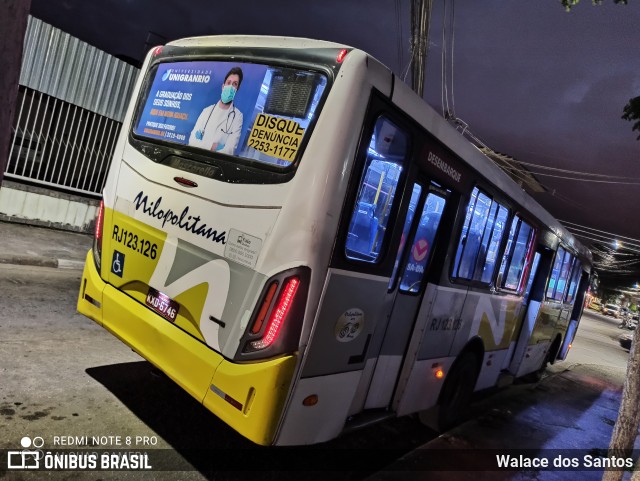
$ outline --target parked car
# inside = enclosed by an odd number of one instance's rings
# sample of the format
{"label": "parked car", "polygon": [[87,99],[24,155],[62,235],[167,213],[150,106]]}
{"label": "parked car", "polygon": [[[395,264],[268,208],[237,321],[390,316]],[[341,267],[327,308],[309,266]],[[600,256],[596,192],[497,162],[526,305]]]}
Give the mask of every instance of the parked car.
{"label": "parked car", "polygon": [[589,309],[600,312],[600,310],[601,312],[603,307],[602,304],[600,302],[594,301],[595,302],[591,302],[591,303],[588,307]]}
{"label": "parked car", "polygon": [[613,304],[607,304],[603,306],[602,312],[603,314],[616,318],[620,317],[620,306]]}

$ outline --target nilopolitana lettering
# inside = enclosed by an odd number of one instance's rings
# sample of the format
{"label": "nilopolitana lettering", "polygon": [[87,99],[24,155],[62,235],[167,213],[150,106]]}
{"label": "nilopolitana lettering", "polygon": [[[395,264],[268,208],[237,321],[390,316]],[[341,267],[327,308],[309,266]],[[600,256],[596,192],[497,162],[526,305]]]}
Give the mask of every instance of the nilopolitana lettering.
{"label": "nilopolitana lettering", "polygon": [[218,230],[209,226],[205,223],[201,223],[201,217],[198,215],[189,215],[190,206],[186,206],[179,215],[170,209],[164,210],[161,208],[162,196],[154,201],[149,202],[148,196],[141,190],[134,199],[134,203],[136,211],[141,209],[144,214],[162,221],[162,227],[169,223],[178,227],[190,233],[204,237],[217,243],[226,244],[226,231],[217,232]]}

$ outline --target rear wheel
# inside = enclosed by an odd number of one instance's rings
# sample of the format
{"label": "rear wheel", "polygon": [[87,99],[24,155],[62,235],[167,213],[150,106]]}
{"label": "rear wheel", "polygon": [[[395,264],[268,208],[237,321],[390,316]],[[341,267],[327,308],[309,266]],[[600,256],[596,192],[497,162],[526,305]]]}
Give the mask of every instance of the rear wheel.
{"label": "rear wheel", "polygon": [[538,382],[542,380],[546,371],[547,367],[554,359],[557,354],[560,343],[557,339],[547,352],[543,361],[541,365],[538,370],[532,372],[525,377],[527,381],[532,382]]}
{"label": "rear wheel", "polygon": [[546,355],[541,365],[538,370],[532,372],[526,376],[526,380],[530,382],[537,382],[541,381],[543,377],[550,360],[550,350]]}
{"label": "rear wheel", "polygon": [[467,413],[478,376],[478,361],[477,356],[470,352],[466,352],[455,362],[450,373],[445,381],[440,398],[437,423],[439,430],[443,431],[449,429],[459,423]]}

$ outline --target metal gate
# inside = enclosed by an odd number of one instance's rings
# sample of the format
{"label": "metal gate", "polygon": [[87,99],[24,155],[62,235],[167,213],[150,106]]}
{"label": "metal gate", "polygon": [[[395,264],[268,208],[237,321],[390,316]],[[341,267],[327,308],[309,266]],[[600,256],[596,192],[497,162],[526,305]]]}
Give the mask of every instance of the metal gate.
{"label": "metal gate", "polygon": [[25,40],[16,113],[12,126],[12,142],[5,178],[26,181],[71,192],[95,196],[100,195],[128,102],[139,70],[134,67],[67,34],[33,17],[29,17]]}

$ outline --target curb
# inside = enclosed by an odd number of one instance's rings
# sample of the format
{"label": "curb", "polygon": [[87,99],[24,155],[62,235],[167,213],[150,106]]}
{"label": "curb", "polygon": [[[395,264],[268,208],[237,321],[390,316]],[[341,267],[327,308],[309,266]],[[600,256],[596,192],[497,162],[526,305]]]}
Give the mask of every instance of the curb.
{"label": "curb", "polygon": [[49,257],[39,256],[4,255],[0,255],[0,264],[25,265],[30,266],[54,268],[82,270],[85,262],[82,260],[78,260],[58,259]]}

